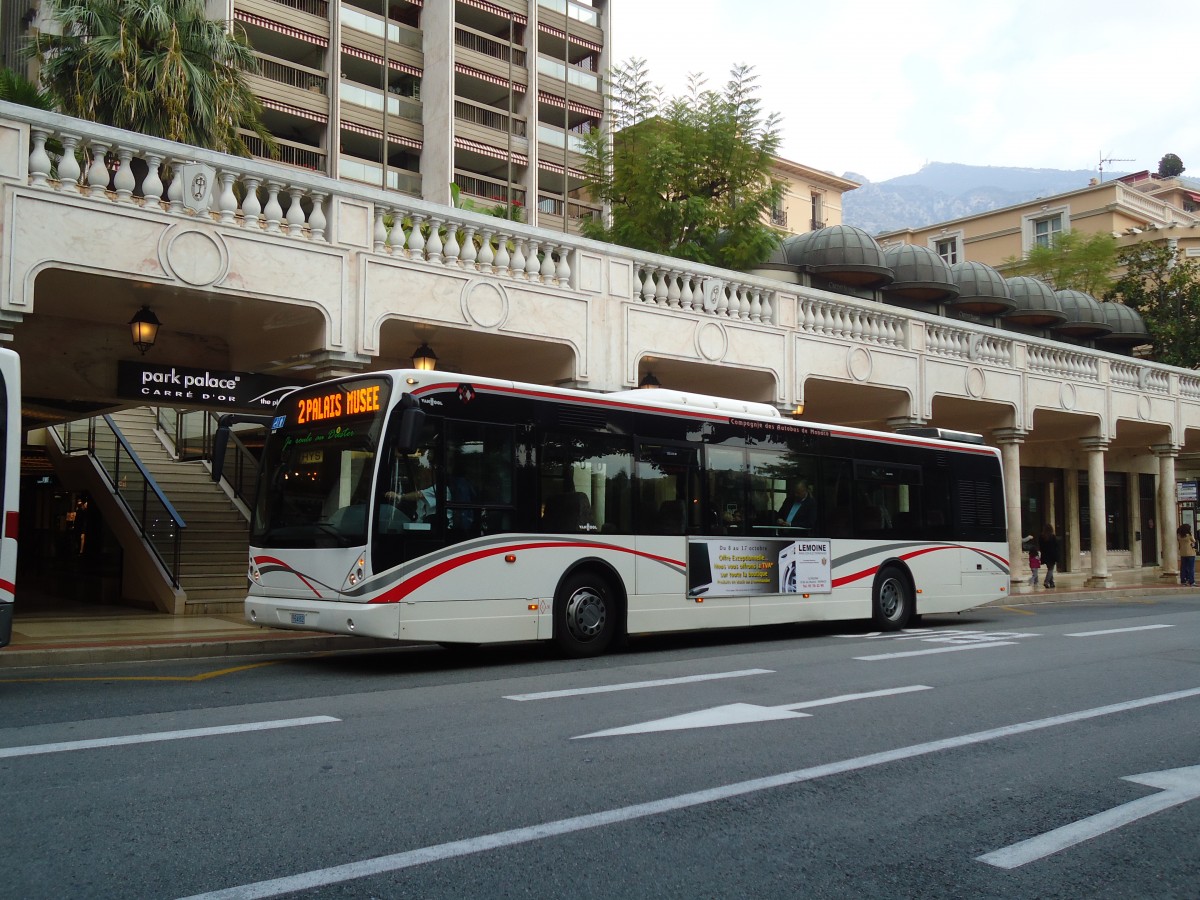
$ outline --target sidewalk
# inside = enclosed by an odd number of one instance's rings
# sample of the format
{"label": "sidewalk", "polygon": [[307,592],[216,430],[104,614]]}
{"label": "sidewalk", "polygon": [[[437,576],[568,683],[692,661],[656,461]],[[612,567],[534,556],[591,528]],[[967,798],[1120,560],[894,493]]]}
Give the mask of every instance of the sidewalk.
{"label": "sidewalk", "polygon": [[[390,642],[364,638],[272,629],[248,624],[239,615],[173,616],[123,607],[91,604],[67,606],[22,615],[18,598],[11,645],[0,650],[0,669],[116,662],[265,655],[395,646]],[[1110,587],[1088,586],[1087,574],[1059,573],[1056,588],[1032,587],[1026,582],[1011,585],[1011,597],[993,602],[988,606],[1019,606],[1042,603],[1108,599],[1115,601],[1161,596],[1172,597],[1197,588],[1183,588],[1175,579],[1159,577],[1156,568],[1113,572]]]}

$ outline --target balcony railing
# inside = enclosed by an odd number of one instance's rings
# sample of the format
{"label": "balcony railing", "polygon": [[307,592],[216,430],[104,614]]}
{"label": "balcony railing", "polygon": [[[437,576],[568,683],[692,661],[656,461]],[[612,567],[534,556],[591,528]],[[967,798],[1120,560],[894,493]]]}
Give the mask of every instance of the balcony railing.
{"label": "balcony railing", "polygon": [[464,26],[456,25],[455,30],[455,42],[457,46],[489,56],[505,62],[511,61],[514,66],[525,67],[527,60],[527,51],[520,47],[515,46]]}
{"label": "balcony railing", "polygon": [[538,141],[559,148],[564,147],[564,142],[571,151],[579,154],[585,153],[585,143],[582,137],[576,134],[564,131],[560,128],[538,123]]}
{"label": "balcony railing", "polygon": [[[459,98],[455,100],[455,118],[461,120],[483,126],[507,134],[509,125],[509,117],[506,113],[487,106]],[[512,134],[521,137],[527,137],[527,124],[525,120],[514,116],[511,120],[512,126]]]}
{"label": "balcony railing", "polygon": [[[597,205],[586,204],[581,202],[569,200],[565,205],[568,218],[574,220],[598,220],[601,216],[601,208]],[[563,215],[564,204],[562,198],[545,194],[539,194],[538,208],[539,212],[559,216]]]}
{"label": "balcony railing", "polygon": [[[324,152],[316,148],[279,138],[275,138],[278,148],[278,156],[275,161],[289,165],[325,173],[327,156]],[[268,158],[266,147],[262,139],[250,132],[242,131],[241,135],[245,141],[252,155],[261,158]]]}
{"label": "balcony railing", "polygon": [[[339,96],[341,101],[381,112],[384,108],[384,94],[379,90],[367,88],[350,81],[343,81],[340,86]],[[388,114],[412,121],[422,121],[422,107],[420,102],[399,94],[389,92],[387,99]]]}
{"label": "balcony railing", "polygon": [[597,92],[601,89],[599,76],[573,66],[567,67],[560,61],[539,55],[537,63],[539,73]]}
{"label": "balcony railing", "polygon": [[[364,12],[356,8],[343,4],[341,8],[341,21],[344,26],[379,37],[385,36],[385,24],[382,18]],[[388,41],[415,49],[421,49],[422,39],[420,30],[401,24],[389,21],[386,25],[386,36]]]}
{"label": "balcony railing", "polygon": [[271,0],[281,5],[302,11],[324,19],[328,19],[328,9],[329,5],[327,0]]}
{"label": "balcony railing", "polygon": [[539,5],[566,15],[575,20],[594,26],[599,27],[599,12],[592,7],[567,0],[537,0]]}
{"label": "balcony railing", "polygon": [[506,187],[504,182],[478,175],[469,174],[456,169],[454,180],[459,187],[462,194],[481,199],[494,203],[503,204],[510,194],[514,205],[521,206],[525,205],[526,193],[522,188],[514,186]]}
{"label": "balcony railing", "polygon": [[324,94],[327,89],[327,76],[320,71],[298,66],[280,59],[256,52],[254,54],[259,63],[259,74],[268,79],[279,83]]}
{"label": "balcony railing", "polygon": [[[377,163],[344,156],[339,156],[339,169],[340,177],[365,184],[380,186],[382,181],[382,166]],[[419,197],[421,191],[421,174],[389,166],[387,174],[387,188]]]}

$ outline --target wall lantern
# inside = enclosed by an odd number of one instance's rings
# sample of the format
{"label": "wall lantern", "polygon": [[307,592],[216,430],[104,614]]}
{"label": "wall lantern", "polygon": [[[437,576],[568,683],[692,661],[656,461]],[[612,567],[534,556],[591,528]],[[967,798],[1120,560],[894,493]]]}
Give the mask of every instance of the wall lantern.
{"label": "wall lantern", "polygon": [[154,345],[161,323],[148,306],[142,306],[128,323],[130,327],[133,344],[143,355]]}
{"label": "wall lantern", "polygon": [[639,389],[652,389],[661,387],[661,384],[652,372],[648,372],[641,380],[638,385]]}
{"label": "wall lantern", "polygon": [[427,342],[423,342],[412,354],[412,361],[414,368],[424,371],[431,371],[436,368],[438,357]]}

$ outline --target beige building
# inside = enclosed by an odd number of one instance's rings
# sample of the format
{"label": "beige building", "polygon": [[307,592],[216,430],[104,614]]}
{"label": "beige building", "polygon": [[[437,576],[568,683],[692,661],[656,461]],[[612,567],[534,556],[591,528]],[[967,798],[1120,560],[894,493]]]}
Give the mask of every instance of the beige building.
{"label": "beige building", "polygon": [[771,224],[793,235],[842,224],[843,194],[858,187],[859,183],[782,158],[777,158],[772,175],[786,184],[780,205],[771,214]]}
{"label": "beige building", "polygon": [[1009,259],[1024,257],[1035,245],[1049,245],[1058,234],[1076,230],[1089,234],[1112,233],[1121,247],[1144,241],[1175,241],[1181,254],[1200,256],[1200,183],[1179,177],[1161,178],[1146,171],[1105,182],[1096,181],[1078,190],[957,219],[921,227],[881,233],[875,236],[881,247],[906,244],[929,248],[950,265],[967,260],[1000,268]]}

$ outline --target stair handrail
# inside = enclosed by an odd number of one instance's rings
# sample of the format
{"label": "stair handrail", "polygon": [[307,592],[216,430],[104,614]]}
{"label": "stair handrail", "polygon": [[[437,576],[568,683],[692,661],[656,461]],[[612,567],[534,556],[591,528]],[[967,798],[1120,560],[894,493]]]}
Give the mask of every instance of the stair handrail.
{"label": "stair handrail", "polygon": [[[97,417],[91,417],[88,422],[86,451],[95,461],[108,482],[112,492],[126,509],[137,526],[141,537],[170,579],[173,586],[178,587],[181,553],[182,532],[187,526],[183,518],[166,496],[111,416],[102,415],[103,420],[140,477],[142,486],[140,508],[136,509],[122,487],[121,468],[121,454],[115,454],[113,461],[113,471],[109,471],[104,459],[97,451]],[[150,497],[156,498],[167,518],[172,535],[172,561],[169,565],[156,543],[157,537],[148,524]],[[54,428],[66,452],[71,453],[83,448],[73,447],[71,423],[67,423],[67,433],[65,438]]]}

